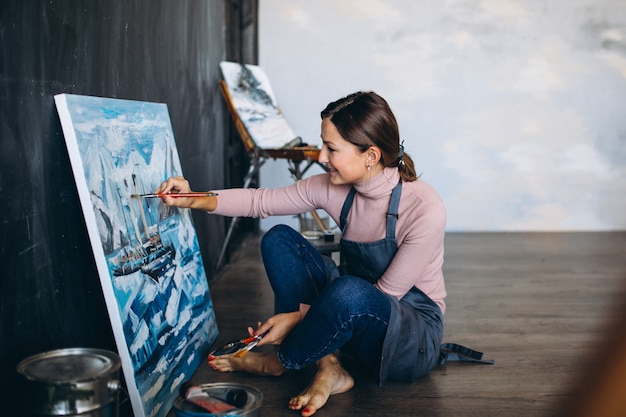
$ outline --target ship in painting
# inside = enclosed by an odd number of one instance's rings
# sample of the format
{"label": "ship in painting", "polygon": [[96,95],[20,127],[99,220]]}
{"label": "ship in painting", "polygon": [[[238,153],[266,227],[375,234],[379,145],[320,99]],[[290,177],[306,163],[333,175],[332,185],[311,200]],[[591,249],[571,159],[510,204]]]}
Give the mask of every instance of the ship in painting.
{"label": "ship in painting", "polygon": [[115,257],[116,261],[112,271],[115,276],[129,275],[140,270],[157,282],[164,272],[172,267],[176,252],[174,246],[170,243],[164,242],[158,228],[158,218],[153,213],[146,199],[138,196],[145,192],[137,177],[133,172],[130,184],[124,179],[124,186],[117,189],[121,199],[125,204],[124,217],[126,224],[127,235],[124,240],[129,243],[125,246],[120,248]]}

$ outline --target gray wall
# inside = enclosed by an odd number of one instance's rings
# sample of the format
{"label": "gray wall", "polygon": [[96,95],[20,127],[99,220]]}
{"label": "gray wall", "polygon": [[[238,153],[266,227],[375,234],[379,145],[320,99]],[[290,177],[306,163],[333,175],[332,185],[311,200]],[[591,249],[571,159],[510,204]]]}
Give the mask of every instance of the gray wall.
{"label": "gray wall", "polygon": [[[374,90],[387,98],[398,119],[402,138],[424,179],[440,192],[448,209],[448,231],[626,230],[626,3],[622,0],[462,0],[438,1],[390,0],[358,1],[264,0],[260,5],[260,62],[272,81],[274,92],[295,133],[311,143],[321,143],[319,112],[329,102],[355,90]],[[289,182],[285,167],[277,163],[263,168],[260,185],[271,187],[280,181]]]}

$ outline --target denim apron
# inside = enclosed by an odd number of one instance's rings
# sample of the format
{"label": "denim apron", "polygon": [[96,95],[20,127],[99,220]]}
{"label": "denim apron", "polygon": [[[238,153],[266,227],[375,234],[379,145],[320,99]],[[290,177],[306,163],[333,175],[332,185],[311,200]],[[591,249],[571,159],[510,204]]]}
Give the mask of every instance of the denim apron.
{"label": "denim apron", "polygon": [[[481,362],[482,353],[451,343],[441,345],[443,333],[443,317],[439,306],[418,288],[414,287],[401,299],[387,295],[391,305],[391,311],[389,323],[383,344],[379,375],[379,383],[381,387],[387,379],[411,382],[420,377],[425,375],[438,365],[450,360],[466,360],[474,362]],[[373,284],[383,275],[398,250],[395,235],[399,204],[402,190],[402,183],[400,182],[393,188],[386,218],[386,231],[385,238],[374,242],[356,242],[347,240],[342,237],[340,242],[341,258],[341,274],[360,277]],[[356,192],[354,186],[348,194],[342,208],[340,219],[340,227],[343,235],[346,227],[347,217],[353,203]]]}

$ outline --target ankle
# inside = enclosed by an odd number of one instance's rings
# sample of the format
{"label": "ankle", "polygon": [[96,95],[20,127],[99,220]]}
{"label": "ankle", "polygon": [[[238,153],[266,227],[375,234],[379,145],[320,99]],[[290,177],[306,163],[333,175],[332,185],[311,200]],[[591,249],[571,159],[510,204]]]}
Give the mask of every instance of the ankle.
{"label": "ankle", "polygon": [[276,352],[268,352],[265,356],[262,361],[262,372],[267,375],[275,376],[279,376],[283,374],[287,369],[282,365],[278,359]]}
{"label": "ankle", "polygon": [[341,366],[339,359],[334,353],[333,353],[324,357],[317,361],[316,365],[317,365],[318,369],[326,367],[334,367]]}

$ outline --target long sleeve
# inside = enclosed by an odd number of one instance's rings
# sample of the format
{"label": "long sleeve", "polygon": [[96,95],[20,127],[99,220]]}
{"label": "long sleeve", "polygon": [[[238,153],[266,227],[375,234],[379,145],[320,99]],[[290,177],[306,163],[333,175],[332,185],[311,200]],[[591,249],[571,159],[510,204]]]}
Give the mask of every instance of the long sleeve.
{"label": "long sleeve", "polygon": [[217,191],[219,195],[217,208],[211,213],[234,217],[245,217],[264,218],[274,215],[293,215],[319,209],[323,209],[337,222],[343,201],[351,186],[335,186],[329,183],[328,174],[318,174],[299,181],[289,186],[273,189],[226,189]]}
{"label": "long sleeve", "polygon": [[[439,195],[425,182],[419,180],[403,184],[396,233],[398,250],[387,270],[376,284],[379,290],[401,299],[414,285],[421,290],[440,306],[441,310],[445,311],[445,285],[442,271],[444,251],[444,234],[446,219],[445,207]],[[338,225],[342,206],[352,185],[331,185],[327,174],[319,174],[302,180],[290,186],[274,189],[239,189],[219,190],[218,205],[213,213],[228,216],[264,218],[273,215],[292,215],[323,208]],[[385,222],[392,189],[399,182],[399,175],[396,168],[386,168],[383,172],[368,181],[355,185],[357,192],[347,219],[347,225],[342,238],[359,242],[369,242],[381,239],[385,236]]]}

